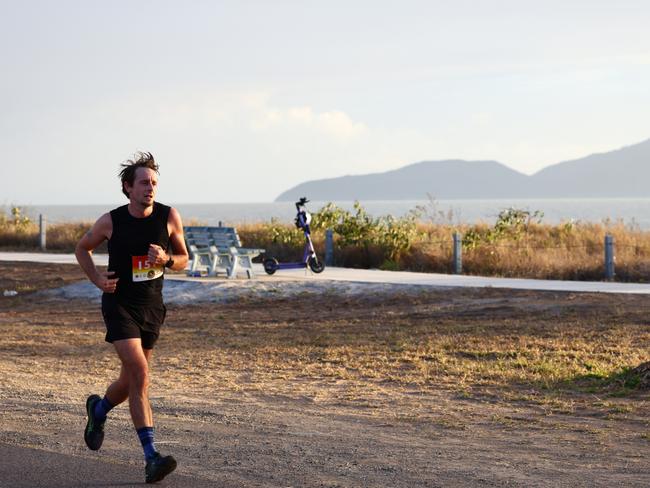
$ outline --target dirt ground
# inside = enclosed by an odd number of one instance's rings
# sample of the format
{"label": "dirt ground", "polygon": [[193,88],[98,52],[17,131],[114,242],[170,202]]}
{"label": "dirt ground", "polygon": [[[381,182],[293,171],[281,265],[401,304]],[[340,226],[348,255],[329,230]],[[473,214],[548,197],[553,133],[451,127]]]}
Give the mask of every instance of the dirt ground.
{"label": "dirt ground", "polygon": [[[423,289],[406,293],[398,285],[393,292],[352,297],[333,293],[169,307],[166,324],[153,356],[151,393],[158,449],[179,459],[179,472],[208,479],[222,487],[314,487],[585,486],[650,486],[650,434],[649,393],[626,378],[624,369],[650,359],[650,300],[646,296],[535,292],[483,289]],[[19,290],[17,297],[0,297],[0,442],[128,464],[142,465],[142,454],[125,405],[118,406],[108,418],[105,444],[98,453],[87,450],[83,441],[85,399],[89,393],[101,393],[119,369],[111,346],[103,341],[104,329],[98,305],[84,300],[52,300],[37,291],[84,279],[77,266],[0,262],[0,290]]]}

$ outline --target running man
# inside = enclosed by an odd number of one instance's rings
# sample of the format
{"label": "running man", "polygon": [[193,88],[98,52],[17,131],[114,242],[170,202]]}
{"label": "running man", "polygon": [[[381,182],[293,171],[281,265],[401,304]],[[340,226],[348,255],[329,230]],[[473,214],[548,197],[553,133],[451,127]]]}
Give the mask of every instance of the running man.
{"label": "running man", "polygon": [[[103,398],[93,394],[86,400],[87,423],[84,434],[85,443],[92,450],[100,450],[104,437],[104,424],[111,409],[128,399],[131,417],[144,451],[146,483],[153,483],[161,480],[176,468],[176,460],[171,456],[162,456],[156,451],[154,443],[154,425],[148,396],[149,366],[154,346],[167,313],[162,298],[164,269],[181,270],[185,268],[188,258],[180,215],[175,209],[154,201],[156,196],[158,179],[158,166],[150,153],[137,153],[135,158],[124,163],[120,172],[122,191],[130,202],[101,216],[88,233],[83,236],[76,247],[75,256],[88,277],[102,292],[102,313],[107,330],[105,340],[113,344],[121,364],[120,376],[107,389]],[[108,243],[109,263],[107,272],[99,272],[93,263],[92,253],[105,239]]]}

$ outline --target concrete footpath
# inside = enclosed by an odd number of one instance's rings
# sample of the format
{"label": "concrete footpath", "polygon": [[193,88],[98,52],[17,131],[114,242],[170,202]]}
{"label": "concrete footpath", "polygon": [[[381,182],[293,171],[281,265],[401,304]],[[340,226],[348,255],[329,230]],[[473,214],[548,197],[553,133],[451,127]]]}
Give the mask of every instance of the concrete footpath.
{"label": "concrete footpath", "polygon": [[[495,288],[550,291],[637,294],[650,294],[650,284],[630,283],[546,280],[505,278],[392,271],[370,270],[330,267],[321,274],[314,274],[306,270],[282,270],[269,277],[265,274],[261,265],[255,265],[256,280],[273,281],[342,281],[346,282],[444,287]],[[23,261],[57,263],[77,263],[73,254],[36,253],[22,253],[0,252],[0,261]],[[225,278],[189,278],[182,275],[167,274],[165,279],[178,280],[207,281],[221,280]],[[106,255],[94,255],[95,261],[98,265],[107,265],[108,260]]]}
{"label": "concrete footpath", "polygon": [[[0,443],[0,487],[7,488],[119,487],[151,486],[145,484],[144,461],[141,467],[106,462],[94,459],[78,457]],[[212,481],[189,477],[182,475],[182,464],[159,484],[167,488],[210,487],[218,486]]]}

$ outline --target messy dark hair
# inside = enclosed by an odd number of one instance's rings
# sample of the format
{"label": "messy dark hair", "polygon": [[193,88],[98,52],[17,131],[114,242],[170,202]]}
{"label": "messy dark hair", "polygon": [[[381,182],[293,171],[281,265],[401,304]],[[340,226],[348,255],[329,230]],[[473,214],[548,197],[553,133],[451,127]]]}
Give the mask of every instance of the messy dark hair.
{"label": "messy dark hair", "polygon": [[125,188],[125,181],[131,186],[133,186],[136,172],[138,168],[148,168],[159,174],[159,166],[155,161],[153,155],[149,152],[137,152],[134,156],[134,160],[127,160],[125,163],[121,164],[122,169],[118,175],[120,177],[122,186],[122,191],[127,198],[130,198],[128,193]]}

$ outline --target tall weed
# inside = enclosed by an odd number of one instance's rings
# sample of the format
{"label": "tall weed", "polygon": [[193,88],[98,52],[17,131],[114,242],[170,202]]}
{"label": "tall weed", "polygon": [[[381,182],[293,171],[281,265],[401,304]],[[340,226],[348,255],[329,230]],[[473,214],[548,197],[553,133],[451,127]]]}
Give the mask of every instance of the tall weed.
{"label": "tall weed", "polygon": [[[650,232],[640,230],[637,225],[608,220],[601,223],[569,222],[553,225],[542,223],[542,213],[511,209],[502,210],[494,224],[480,223],[472,225],[454,224],[452,217],[433,213],[431,209],[417,208],[403,218],[388,216],[373,217],[357,202],[351,212],[329,203],[313,215],[312,236],[318,255],[324,256],[326,228],[334,231],[334,259],[337,266],[448,273],[452,272],[452,236],[456,231],[463,235],[463,273],[474,275],[579,280],[601,280],[604,274],[604,241],[606,233],[614,236],[616,279],[622,281],[650,282]],[[273,220],[265,223],[239,225],[238,230],[245,247],[266,248],[266,254],[282,261],[298,260],[303,256],[304,234],[293,225]],[[7,250],[38,250],[38,225],[25,217],[19,208],[7,214],[0,213],[0,248]],[[91,227],[90,223],[49,224],[47,231],[47,249],[71,253],[79,239]]]}

